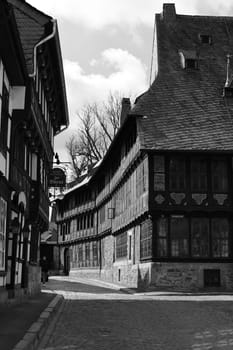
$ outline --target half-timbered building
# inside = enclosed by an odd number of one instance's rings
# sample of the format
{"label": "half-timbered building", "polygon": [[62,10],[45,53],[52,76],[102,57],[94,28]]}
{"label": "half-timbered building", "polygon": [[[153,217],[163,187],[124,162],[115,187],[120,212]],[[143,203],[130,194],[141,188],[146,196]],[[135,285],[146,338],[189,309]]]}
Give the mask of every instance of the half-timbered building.
{"label": "half-timbered building", "polygon": [[[145,287],[187,289],[218,288],[230,291],[233,287],[233,243],[232,239],[233,227],[232,169],[233,165],[233,115],[232,58],[233,18],[228,17],[195,16],[177,15],[174,4],[164,4],[162,13],[156,15],[153,66],[154,79],[148,91],[137,98],[134,105],[123,121],[120,129],[102,162],[86,186],[95,193],[94,230],[99,243],[100,264],[95,269],[96,276],[131,287]],[[64,233],[62,244],[71,252],[71,274],[89,273],[85,266],[72,265],[72,259],[78,260],[85,250],[78,250],[82,240],[76,243],[69,239],[69,230]],[[65,197],[59,204],[64,211],[63,215],[68,219],[69,196]],[[80,210],[74,203],[74,210]]]}
{"label": "half-timbered building", "polygon": [[1,15],[0,22],[0,301],[5,301],[8,297],[7,288],[7,250],[8,228],[10,218],[11,196],[10,173],[11,168],[10,159],[10,150],[11,136],[12,120],[15,109],[19,110],[24,108],[26,77],[26,67],[20,42],[15,21],[13,17],[6,1],[1,1],[0,6],[0,11]]}
{"label": "half-timbered building", "polygon": [[[53,161],[54,136],[60,132],[68,125],[68,114],[62,61],[57,24],[54,19],[41,12],[24,1],[16,0],[5,0],[0,3],[5,5],[8,16],[6,20],[0,20],[6,26],[1,29],[1,46],[4,56],[1,62],[0,90],[2,110],[1,115],[1,160],[2,182],[7,182],[8,189],[6,198],[1,200],[0,223],[1,221],[0,236],[5,235],[1,245],[2,273],[4,277],[4,286],[10,298],[27,293],[31,294],[40,291],[39,245],[41,232],[47,230],[49,219],[48,177]],[[14,54],[14,49],[18,55]]]}

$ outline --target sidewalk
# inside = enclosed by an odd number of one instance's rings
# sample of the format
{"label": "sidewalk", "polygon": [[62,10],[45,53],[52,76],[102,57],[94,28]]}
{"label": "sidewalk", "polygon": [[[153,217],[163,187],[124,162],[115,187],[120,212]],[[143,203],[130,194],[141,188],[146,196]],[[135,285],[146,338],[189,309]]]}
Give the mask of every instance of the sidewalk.
{"label": "sidewalk", "polygon": [[8,304],[0,304],[0,350],[28,350],[34,349],[36,344],[45,331],[54,314],[62,301],[62,297],[42,292],[35,297],[26,299],[22,301],[14,301]]}
{"label": "sidewalk", "polygon": [[225,291],[218,288],[212,288],[195,291],[181,290],[167,289],[157,288],[151,287],[146,290],[139,289],[133,288],[128,288],[118,284],[101,280],[100,279],[80,277],[74,276],[53,276],[50,280],[57,281],[64,281],[77,283],[85,285],[93,286],[110,289],[114,294],[114,290],[119,293],[126,294],[136,297],[153,297],[161,299],[166,298],[164,299],[170,298],[171,300],[175,299],[186,300],[233,300],[233,291]]}

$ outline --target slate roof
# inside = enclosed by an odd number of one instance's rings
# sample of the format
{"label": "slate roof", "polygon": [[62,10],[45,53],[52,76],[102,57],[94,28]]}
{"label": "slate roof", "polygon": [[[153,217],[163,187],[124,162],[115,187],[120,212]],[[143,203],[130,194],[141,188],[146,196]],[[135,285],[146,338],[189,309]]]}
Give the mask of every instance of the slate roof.
{"label": "slate roof", "polygon": [[26,2],[18,0],[6,0],[12,5],[17,24],[19,33],[21,40],[27,66],[28,74],[33,73],[33,51],[35,44],[39,42],[45,35],[45,26],[51,19],[51,17],[39,11]]}
{"label": "slate roof", "polygon": [[[175,20],[170,20],[161,15],[156,14],[158,73],[149,90],[137,99],[130,114],[143,115],[137,119],[139,135],[142,148],[155,150],[214,151],[233,151],[233,98],[224,98],[222,94],[226,78],[226,54],[233,54],[233,17],[227,17],[176,15]],[[181,57],[179,53],[182,49],[184,53],[196,51],[198,58],[198,69],[182,69],[181,64]],[[212,36],[212,44],[201,44],[198,34],[207,34]]]}

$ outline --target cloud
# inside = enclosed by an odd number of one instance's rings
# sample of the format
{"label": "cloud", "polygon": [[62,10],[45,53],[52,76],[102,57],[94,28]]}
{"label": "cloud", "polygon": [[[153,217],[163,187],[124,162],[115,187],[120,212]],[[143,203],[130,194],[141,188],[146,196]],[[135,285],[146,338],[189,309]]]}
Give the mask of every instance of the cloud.
{"label": "cloud", "polygon": [[131,95],[136,95],[144,91],[148,87],[146,81],[146,68],[140,60],[125,50],[112,48],[109,48],[101,53],[100,59],[94,59],[91,63],[95,62],[95,66],[99,64],[104,65],[112,71],[109,75],[99,74],[96,73],[86,74],[78,62],[65,59],[64,62],[64,69],[66,81],[68,100],[71,123],[71,127],[73,127],[75,123],[75,114],[85,103],[98,102],[104,101],[107,97],[110,91],[118,91],[122,94]]}
{"label": "cloud", "polygon": [[[84,0],[28,0],[32,5],[42,10],[51,14],[51,16],[61,18],[82,24],[89,28],[102,29],[107,26],[112,25],[118,25],[127,24],[134,27],[142,23],[152,27],[154,19],[154,14],[162,12],[163,0],[145,0],[147,1],[137,0],[133,1],[129,0]],[[186,14],[217,14],[220,10],[222,15],[230,15],[228,11],[229,11],[232,4],[232,0],[225,0],[224,2],[221,0],[195,0],[191,1],[183,0],[169,0],[165,2],[176,3],[177,13]]]}
{"label": "cloud", "polygon": [[123,23],[136,24],[142,22],[153,26],[153,13],[147,10],[154,7],[154,0],[147,0],[146,3],[140,0],[134,0],[134,2],[125,0],[84,0],[86,1],[78,0],[68,0],[68,6],[67,4],[67,0],[28,0],[33,6],[37,7],[43,11],[50,13],[52,16],[59,17],[73,21],[83,23],[92,28],[100,29],[111,24]]}

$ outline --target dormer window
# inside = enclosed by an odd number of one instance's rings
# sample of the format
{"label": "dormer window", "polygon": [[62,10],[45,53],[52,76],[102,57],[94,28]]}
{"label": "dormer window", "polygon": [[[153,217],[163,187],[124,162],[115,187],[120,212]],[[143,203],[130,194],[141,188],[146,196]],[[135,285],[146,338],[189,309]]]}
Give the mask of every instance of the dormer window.
{"label": "dormer window", "polygon": [[210,44],[208,45],[212,44],[212,36],[207,34],[199,34],[199,39],[202,44]]}
{"label": "dormer window", "polygon": [[181,60],[181,67],[184,69],[198,69],[198,59],[196,51],[192,50],[180,50],[179,52]]}
{"label": "dormer window", "polygon": [[188,69],[197,69],[197,60],[195,59],[186,59],[185,62],[185,68]]}

